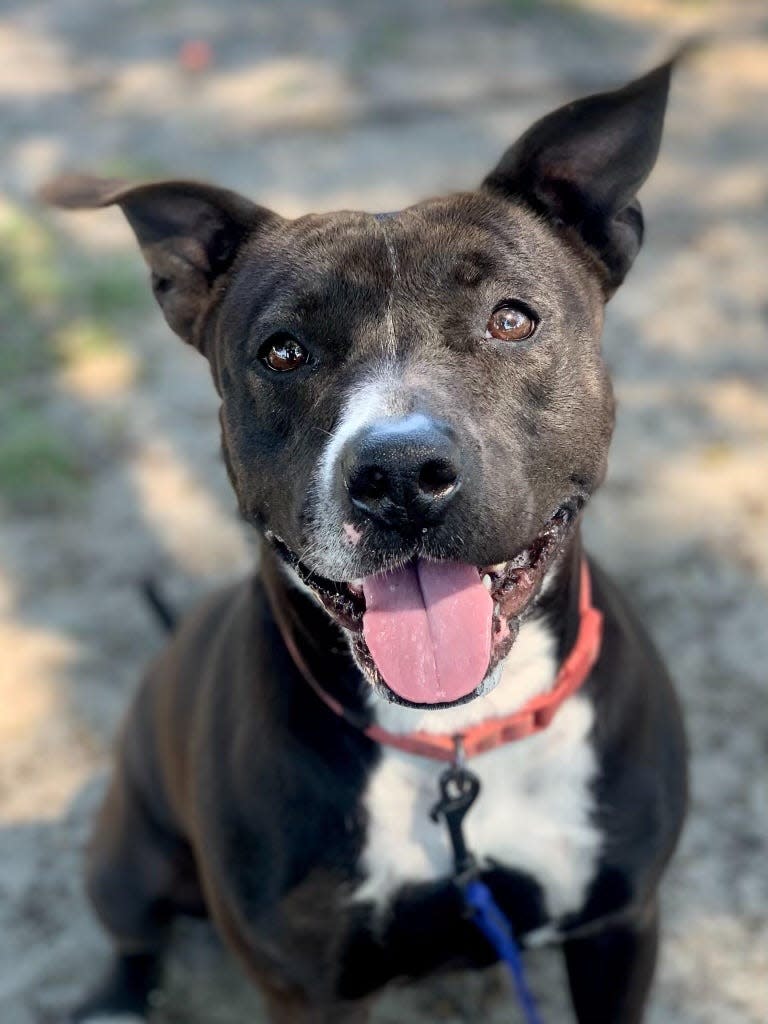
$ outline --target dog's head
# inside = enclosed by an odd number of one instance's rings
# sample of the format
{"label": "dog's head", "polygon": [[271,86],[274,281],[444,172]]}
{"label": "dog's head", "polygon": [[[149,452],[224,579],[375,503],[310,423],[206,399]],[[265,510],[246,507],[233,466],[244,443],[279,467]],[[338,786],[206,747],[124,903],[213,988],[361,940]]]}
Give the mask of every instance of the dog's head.
{"label": "dog's head", "polygon": [[43,192],[48,201],[67,207],[122,206],[151,269],[153,290],[171,328],[207,356],[221,400],[222,449],[243,515],[264,531],[288,565],[347,632],[360,666],[381,693],[407,704],[438,706],[465,700],[493,686],[501,661],[514,642],[520,618],[532,607],[586,500],[603,479],[613,423],[614,398],[599,347],[604,304],[623,279],[641,244],[644,223],[635,194],[651,170],[658,151],[671,67],[668,63],[624,88],[571,103],[536,123],[505,154],[477,191],[423,202],[390,215],[345,212],[287,220],[226,190],[180,180],[140,186],[81,177],[57,180]]}

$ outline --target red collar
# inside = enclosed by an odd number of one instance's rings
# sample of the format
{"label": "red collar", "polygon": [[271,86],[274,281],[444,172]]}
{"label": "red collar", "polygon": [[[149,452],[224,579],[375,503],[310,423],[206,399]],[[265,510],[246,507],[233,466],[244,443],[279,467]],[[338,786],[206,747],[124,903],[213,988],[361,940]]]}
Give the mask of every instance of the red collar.
{"label": "red collar", "polygon": [[583,558],[580,571],[579,626],[575,643],[559,669],[554,685],[549,691],[531,699],[520,709],[508,715],[490,718],[457,734],[441,734],[422,731],[405,734],[392,733],[375,724],[366,726],[356,722],[354,716],[321,687],[309,670],[291,635],[278,621],[283,639],[294,662],[306,681],[331,710],[354,725],[375,742],[410,753],[442,761],[453,761],[459,752],[469,758],[510,742],[530,736],[547,728],[561,705],[585,683],[600,653],[603,629],[603,615],[591,602],[591,581],[587,561]]}

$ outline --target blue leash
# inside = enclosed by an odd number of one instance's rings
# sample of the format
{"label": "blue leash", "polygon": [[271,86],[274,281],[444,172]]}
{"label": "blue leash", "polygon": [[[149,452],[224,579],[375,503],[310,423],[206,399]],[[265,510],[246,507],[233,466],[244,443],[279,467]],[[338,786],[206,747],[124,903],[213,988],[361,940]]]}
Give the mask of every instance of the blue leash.
{"label": "blue leash", "polygon": [[541,1020],[528,985],[519,948],[513,936],[506,919],[496,903],[488,886],[478,878],[473,878],[463,888],[463,895],[474,922],[508,967],[526,1024],[542,1024]]}
{"label": "blue leash", "polygon": [[439,781],[441,797],[431,811],[431,819],[436,822],[443,818],[446,824],[453,852],[455,879],[473,921],[509,969],[526,1024],[543,1024],[526,979],[520,951],[507,920],[494,899],[490,889],[480,878],[475,858],[466,845],[462,826],[464,818],[480,792],[480,782],[477,776],[465,767],[460,740],[456,740],[456,759],[451,767],[441,774]]}

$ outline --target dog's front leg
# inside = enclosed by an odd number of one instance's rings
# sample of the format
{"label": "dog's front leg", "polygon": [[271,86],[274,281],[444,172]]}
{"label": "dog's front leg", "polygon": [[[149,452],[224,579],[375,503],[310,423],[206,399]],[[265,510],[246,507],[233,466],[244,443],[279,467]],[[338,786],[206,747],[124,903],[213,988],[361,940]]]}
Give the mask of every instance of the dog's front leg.
{"label": "dog's front leg", "polygon": [[642,1021],[655,966],[658,946],[658,909],[655,900],[643,912],[625,923],[615,925],[589,937],[575,938],[565,943],[564,950],[573,1005],[578,1024],[638,1024]]}

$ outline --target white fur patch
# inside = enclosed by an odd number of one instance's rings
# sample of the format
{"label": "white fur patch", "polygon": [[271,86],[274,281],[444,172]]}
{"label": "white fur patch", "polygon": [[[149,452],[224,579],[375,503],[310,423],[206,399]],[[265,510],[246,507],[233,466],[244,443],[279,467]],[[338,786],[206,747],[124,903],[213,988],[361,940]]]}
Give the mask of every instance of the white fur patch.
{"label": "white fur patch", "polygon": [[396,387],[395,381],[382,372],[380,377],[355,386],[348,395],[338,422],[322,454],[318,468],[321,486],[327,493],[331,489],[337,461],[346,442],[368,424],[391,415],[395,412],[393,397]]}
{"label": "white fur patch", "polygon": [[397,340],[395,328],[393,311],[394,301],[394,290],[399,278],[399,265],[395,249],[384,221],[377,221],[382,232],[386,246],[392,272],[392,285],[389,290],[387,302],[387,323],[389,347],[393,357],[397,352]]}
{"label": "white fur patch", "polygon": [[[482,792],[464,822],[468,845],[478,858],[491,857],[504,866],[528,872],[542,887],[548,912],[554,918],[581,908],[594,873],[600,849],[600,835],[593,822],[592,784],[596,771],[596,758],[590,739],[594,715],[591,702],[578,694],[564,704],[547,730],[472,758],[471,767],[481,779]],[[449,876],[452,870],[451,852],[444,824],[434,824],[428,815],[437,798],[439,773],[444,769],[438,762],[383,747],[381,760],[368,784],[364,800],[369,822],[362,864],[366,877],[354,894],[355,901],[373,901],[381,912],[403,884],[429,881]],[[491,716],[513,712],[532,696],[550,687],[555,677],[554,640],[543,625],[531,622],[525,624],[504,668],[502,679],[495,691],[464,706],[433,712],[382,706],[379,722],[387,729],[398,726],[401,732],[427,727],[429,715],[441,719],[432,729],[449,732]]]}

